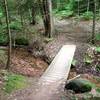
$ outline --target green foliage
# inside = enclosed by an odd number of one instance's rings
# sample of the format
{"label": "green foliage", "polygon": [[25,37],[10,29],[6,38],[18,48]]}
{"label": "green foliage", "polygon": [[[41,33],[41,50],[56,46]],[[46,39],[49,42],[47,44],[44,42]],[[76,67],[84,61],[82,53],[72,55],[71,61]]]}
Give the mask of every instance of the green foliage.
{"label": "green foliage", "polygon": [[61,12],[62,16],[69,17],[73,15],[73,11],[67,10],[69,11],[63,11]]}
{"label": "green foliage", "polygon": [[1,6],[0,9],[0,18],[3,17],[3,14]]}
{"label": "green foliage", "polygon": [[99,33],[95,35],[95,40],[100,41],[100,33]]}
{"label": "green foliage", "polygon": [[67,4],[66,2],[63,6],[59,6],[61,7],[55,10],[55,14],[60,17],[64,17],[65,18],[73,16],[74,12],[74,9],[73,11],[75,2],[74,0],[69,0]]}
{"label": "green foliage", "polygon": [[20,23],[16,21],[15,22],[11,22],[10,24],[10,28],[14,30],[21,30],[22,28],[21,23]]}
{"label": "green foliage", "polygon": [[2,13],[1,11],[0,13],[0,18],[1,18],[3,14]]}
{"label": "green foliage", "polygon": [[76,0],[69,0],[69,2],[65,8],[67,11],[70,11],[74,9],[75,1]]}
{"label": "green foliage", "polygon": [[72,62],[72,65],[75,66],[77,62],[78,61],[74,59]]}
{"label": "green foliage", "polygon": [[44,42],[49,43],[47,42],[51,42],[54,38],[44,38]]}
{"label": "green foliage", "polygon": [[[60,0],[59,1],[57,0],[53,3],[58,3],[58,5],[55,13],[59,16],[62,17],[70,17],[74,15],[78,16],[77,15],[79,10],[80,15],[80,18],[84,20],[89,20],[93,18],[93,11],[92,13],[93,9],[93,2],[95,1],[91,0],[93,1],[89,1],[89,5],[90,3],[89,8],[89,10],[87,7],[88,3],[87,0],[69,0],[65,1],[65,0],[60,1]],[[97,11],[96,15],[100,16]],[[98,0],[97,2],[97,6],[100,6],[98,4]],[[95,9],[99,10],[99,7],[98,7]],[[86,10],[88,9],[88,11]],[[78,4],[79,2],[79,5]],[[79,9],[78,8],[79,6]]]}
{"label": "green foliage", "polygon": [[72,99],[70,100],[77,100],[79,99],[75,96],[72,96]]}
{"label": "green foliage", "polygon": [[90,11],[87,12],[87,11],[81,15],[80,18],[84,20],[89,20],[93,18],[93,13]]}
{"label": "green foliage", "polygon": [[100,88],[97,88],[96,91],[100,93]]}
{"label": "green foliage", "polygon": [[1,33],[0,34],[0,45],[7,45],[8,41],[7,34]]}
{"label": "green foliage", "polygon": [[17,45],[28,45],[29,43],[28,39],[27,39],[24,37],[19,37],[15,39]]}
{"label": "green foliage", "polygon": [[73,11],[68,10],[70,11],[64,10],[60,11],[58,11],[56,12],[56,16],[63,18],[61,17],[65,18],[70,17],[73,15]]}
{"label": "green foliage", "polygon": [[86,55],[85,54],[84,62],[88,64],[90,64],[94,61],[93,60],[90,56]]}
{"label": "green foliage", "polygon": [[5,92],[10,93],[15,90],[23,88],[26,86],[25,81],[25,77],[20,75],[13,74],[9,74],[3,78],[5,78],[5,83],[4,88],[3,88]]}
{"label": "green foliage", "polygon": [[100,72],[100,65],[97,65],[96,68],[97,71]]}
{"label": "green foliage", "polygon": [[92,88],[95,87],[95,84],[94,84],[89,81],[85,79],[79,78],[80,79],[76,79],[68,83],[65,87],[67,89],[73,90],[75,93],[82,93],[91,91]]}
{"label": "green foliage", "polygon": [[96,52],[100,52],[100,47],[96,47]]}
{"label": "green foliage", "polygon": [[8,41],[8,37],[6,33],[6,25],[4,24],[0,26],[0,45],[7,45]]}
{"label": "green foliage", "polygon": [[0,64],[6,64],[7,58],[6,51],[2,49],[0,49]]}

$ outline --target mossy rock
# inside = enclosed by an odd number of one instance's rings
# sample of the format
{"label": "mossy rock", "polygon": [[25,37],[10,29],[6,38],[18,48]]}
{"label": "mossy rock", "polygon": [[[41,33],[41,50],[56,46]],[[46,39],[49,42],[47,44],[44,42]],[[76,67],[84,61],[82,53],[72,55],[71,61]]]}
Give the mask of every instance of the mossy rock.
{"label": "mossy rock", "polygon": [[65,89],[70,90],[72,90],[76,93],[81,93],[90,92],[92,88],[94,85],[95,84],[93,84],[87,80],[85,79],[79,78],[81,79],[77,79],[72,81],[65,85]]}

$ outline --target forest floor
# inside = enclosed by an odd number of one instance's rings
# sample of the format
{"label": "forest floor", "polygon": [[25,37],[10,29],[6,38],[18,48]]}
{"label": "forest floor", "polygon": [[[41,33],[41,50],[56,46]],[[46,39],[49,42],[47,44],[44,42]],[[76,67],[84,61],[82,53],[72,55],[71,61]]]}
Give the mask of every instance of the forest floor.
{"label": "forest floor", "polygon": [[[74,44],[78,47],[77,48],[74,59],[78,62],[77,63],[74,67],[74,71],[72,68],[69,77],[70,78],[72,78],[76,76],[76,75],[83,74],[80,76],[86,79],[87,79],[93,83],[96,84],[97,87],[100,88],[100,80],[99,78],[100,74],[100,70],[99,72],[93,69],[90,64],[89,66],[83,63],[84,57],[87,51],[92,45],[88,43],[91,36],[92,24],[92,22],[90,21],[84,21],[78,22],[71,19],[72,20],[56,20],[55,18],[56,25],[55,23],[56,29],[56,35],[50,42],[46,44],[45,49],[47,52],[47,54],[51,56],[52,59],[57,53],[61,46],[65,44]],[[32,100],[25,97],[27,97],[33,92],[34,92],[37,86],[36,87],[36,82],[37,82],[40,76],[41,76],[48,66],[48,64],[40,58],[35,58],[25,49],[21,48],[17,48],[13,50],[12,55],[12,65],[10,69],[13,72],[17,74],[20,74],[25,76],[28,77],[27,79],[29,86],[24,89],[13,92],[8,99],[7,99],[5,95],[0,94],[0,100]],[[56,99],[56,97],[51,100],[65,100],[66,100],[66,96],[68,99],[68,95],[64,92],[56,95],[59,96],[59,99],[58,98]],[[39,29],[37,30],[42,33],[44,28],[39,25],[33,26]],[[97,22],[96,31],[99,32],[100,30],[100,23],[98,24]],[[90,92],[95,94],[96,92],[97,91],[93,90]],[[3,86],[2,81],[1,79],[0,82],[1,87]],[[97,60],[100,59],[100,56],[98,56]],[[98,62],[98,65],[100,65],[100,62]],[[92,66],[93,66],[96,64],[94,63]],[[82,95],[81,93],[79,96]],[[7,98],[9,96],[8,94]],[[98,44],[99,46],[99,41]],[[1,88],[0,91],[1,93]],[[79,100],[81,100],[80,98]]]}

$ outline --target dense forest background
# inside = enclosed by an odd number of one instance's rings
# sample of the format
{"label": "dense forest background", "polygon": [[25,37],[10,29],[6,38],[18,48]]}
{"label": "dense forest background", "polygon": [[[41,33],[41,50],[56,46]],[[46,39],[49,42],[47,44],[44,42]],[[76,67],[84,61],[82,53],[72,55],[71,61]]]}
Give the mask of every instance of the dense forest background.
{"label": "dense forest background", "polygon": [[[100,6],[100,1],[98,0],[80,0],[58,0],[52,1],[52,8],[53,8],[52,12],[47,11],[47,14],[40,10],[46,10],[45,8],[43,9],[42,5],[43,3],[45,7],[45,4],[46,0],[42,1],[37,0],[31,1],[33,0],[25,0],[21,1],[19,0],[15,1],[11,0],[7,0],[8,4],[9,19],[9,23],[11,30],[12,31],[26,31],[29,29],[23,29],[26,28],[25,25],[35,24],[39,22],[39,20],[44,19],[42,20],[46,19],[42,16],[46,16],[50,14],[48,13],[52,13],[54,16],[65,19],[67,18],[74,17],[79,20],[88,20],[93,19],[94,11],[94,6],[96,6],[95,9],[96,15],[96,19],[99,20],[100,14],[100,9],[99,4]],[[1,35],[0,44],[6,45],[7,43],[7,35],[5,35],[5,32],[4,32],[7,26],[6,25],[6,21],[5,19],[6,17],[4,3],[3,1],[0,1],[0,23],[1,27],[0,29]],[[22,33],[22,36],[19,38],[26,38],[23,35]],[[48,31],[45,35],[49,36],[50,38]],[[15,32],[12,32],[12,36],[13,35],[14,35]],[[48,30],[47,28],[46,32]],[[14,38],[14,36],[11,37]],[[28,32],[24,33],[25,34]],[[44,25],[45,27],[45,24]]]}

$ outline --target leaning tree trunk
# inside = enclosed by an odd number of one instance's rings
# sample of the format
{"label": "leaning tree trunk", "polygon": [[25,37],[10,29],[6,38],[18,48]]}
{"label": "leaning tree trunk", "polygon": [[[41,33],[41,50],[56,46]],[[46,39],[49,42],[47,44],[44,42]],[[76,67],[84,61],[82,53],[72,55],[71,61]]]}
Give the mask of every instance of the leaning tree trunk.
{"label": "leaning tree trunk", "polygon": [[95,39],[95,31],[96,19],[96,0],[94,0],[94,4],[93,15],[93,21],[92,34],[92,42],[94,45]]}
{"label": "leaning tree trunk", "polygon": [[12,45],[11,34],[9,22],[9,18],[8,9],[8,5],[7,0],[4,0],[4,4],[6,17],[7,30],[8,34],[9,47],[8,48],[8,58],[7,62],[6,69],[9,69],[10,68],[11,58],[11,53]]}

